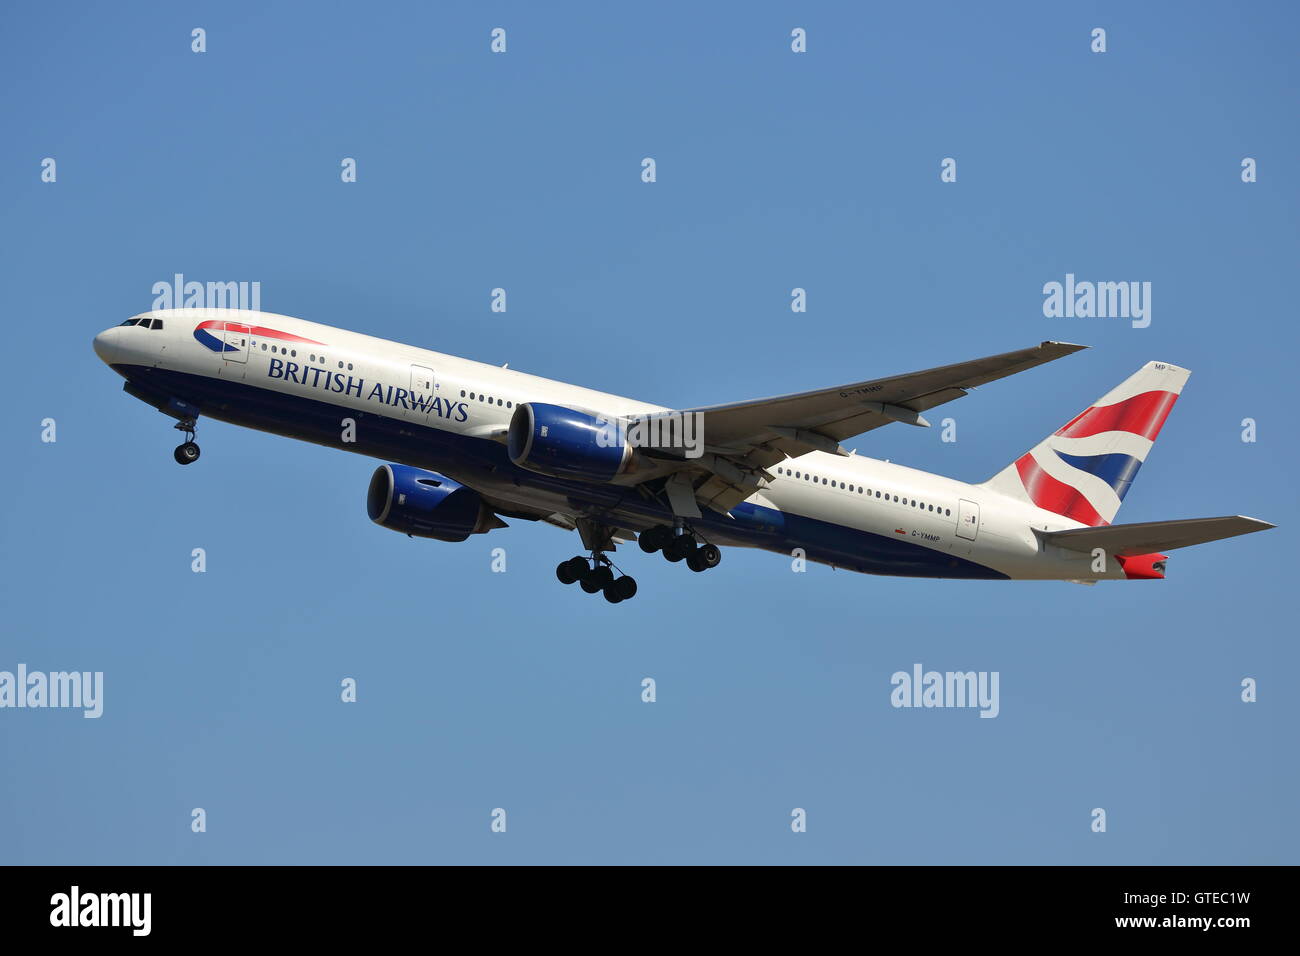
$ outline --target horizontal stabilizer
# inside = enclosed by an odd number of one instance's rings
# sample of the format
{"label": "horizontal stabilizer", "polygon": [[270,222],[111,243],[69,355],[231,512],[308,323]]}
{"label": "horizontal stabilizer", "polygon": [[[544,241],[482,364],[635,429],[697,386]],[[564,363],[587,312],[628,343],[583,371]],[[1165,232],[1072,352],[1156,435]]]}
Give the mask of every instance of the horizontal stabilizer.
{"label": "horizontal stabilizer", "polygon": [[1091,552],[1098,547],[1117,558],[1161,552],[1273,528],[1272,524],[1261,520],[1243,516],[1218,517],[1150,522],[1072,529],[1052,532],[1035,531],[1043,543],[1081,552]]}

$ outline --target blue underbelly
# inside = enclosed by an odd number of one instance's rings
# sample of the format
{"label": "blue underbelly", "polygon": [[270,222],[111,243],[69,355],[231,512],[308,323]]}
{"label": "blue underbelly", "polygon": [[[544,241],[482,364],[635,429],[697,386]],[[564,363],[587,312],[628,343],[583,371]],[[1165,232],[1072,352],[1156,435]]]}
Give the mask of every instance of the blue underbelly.
{"label": "blue underbelly", "polygon": [[[137,366],[113,366],[116,371],[137,386],[160,395],[181,398],[201,407],[202,416],[388,461],[433,470],[473,485],[476,479],[512,484],[522,491],[564,497],[578,513],[600,512],[609,523],[640,529],[655,524],[672,524],[671,511],[631,488],[549,477],[515,466],[501,442],[461,435],[436,427],[336,405],[312,398],[259,388],[240,381]],[[809,560],[864,573],[918,577],[1004,579],[1007,575],[962,558],[912,542],[743,502],[728,515],[708,510],[691,524],[707,539],[723,545],[751,547],[789,555],[798,547]],[[355,442],[342,441],[344,417],[355,420]]]}

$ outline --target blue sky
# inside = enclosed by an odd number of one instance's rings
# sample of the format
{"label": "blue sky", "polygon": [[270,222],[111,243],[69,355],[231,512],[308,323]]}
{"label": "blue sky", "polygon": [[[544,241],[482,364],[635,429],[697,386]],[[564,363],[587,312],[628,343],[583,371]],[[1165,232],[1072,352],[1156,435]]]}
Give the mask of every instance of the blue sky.
{"label": "blue sky", "polygon": [[[914,9],[843,4],[205,4],[31,4],[9,12],[0,45],[4,85],[0,247],[10,360],[5,367],[1,669],[104,671],[104,713],[0,710],[0,863],[1297,863],[1293,596],[1297,217],[1296,10],[1289,4],[928,4]],[[1125,522],[1240,513],[1277,522],[1278,530],[1174,553],[1164,583],[1100,584],[905,581],[791,567],[781,556],[732,550],[703,577],[632,550],[618,556],[642,584],[636,601],[613,607],[555,583],[554,563],[577,552],[577,536],[522,523],[460,545],[411,540],[371,525],[363,507],[372,461],[213,422],[201,425],[202,462],[178,469],[169,419],[127,396],[89,348],[94,333],[152,305],[151,286],[181,272],[191,279],[260,281],[264,308],[682,408],[814,388],[944,364],[1058,338],[1094,349],[982,389],[946,409],[959,432],[886,427],[849,444],[865,454],[982,481],[1151,358],[1188,366],[1194,374],[1119,516]],[[1001,672],[1001,714],[891,708],[889,676],[914,665]],[[1041,288],[1065,277],[1152,282],[1153,323],[1043,317]],[[508,53],[489,53],[491,28],[507,29]],[[343,677],[359,681],[357,704],[338,701]],[[508,291],[508,313],[489,312],[490,289]],[[791,288],[807,289],[808,313],[790,313]],[[1242,678],[1258,679],[1258,703],[1240,702]],[[508,572],[490,573],[491,548],[507,549]],[[939,182],[942,158],[958,160],[957,183]],[[1242,157],[1258,160],[1258,183],[1240,181]],[[808,53],[790,52],[792,28],[808,30]],[[1091,808],[1107,809],[1107,833],[1089,831]],[[340,182],[341,158],[357,159],[358,182]],[[793,807],[808,810],[808,833],[790,832]],[[1107,53],[1089,52],[1092,28],[1107,29]],[[191,28],[207,29],[207,53],[190,52]],[[507,809],[508,832],[489,832],[494,807]],[[56,158],[58,182],[40,182],[42,158]],[[639,181],[644,156],[656,158],[658,182]],[[193,807],[207,810],[207,833],[190,832]],[[207,573],[190,572],[194,547],[207,550]],[[43,418],[57,420],[57,443],[40,441]],[[657,680],[658,702],[640,701],[645,676]],[[1241,441],[1242,419],[1257,420],[1258,441]]]}

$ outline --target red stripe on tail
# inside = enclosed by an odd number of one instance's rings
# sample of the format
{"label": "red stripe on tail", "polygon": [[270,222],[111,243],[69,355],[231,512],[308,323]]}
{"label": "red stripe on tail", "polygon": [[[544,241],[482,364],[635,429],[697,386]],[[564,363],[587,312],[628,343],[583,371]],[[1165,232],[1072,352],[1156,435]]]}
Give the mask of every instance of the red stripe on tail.
{"label": "red stripe on tail", "polygon": [[1076,489],[1056,479],[1042,469],[1032,455],[1027,453],[1017,460],[1015,464],[1024,488],[1036,506],[1093,527],[1107,525],[1083,494]]}
{"label": "red stripe on tail", "polygon": [[1148,391],[1109,406],[1091,406],[1054,434],[1061,437],[1082,438],[1109,431],[1122,431],[1136,434],[1151,440],[1156,438],[1178,397],[1175,393],[1164,391]]}

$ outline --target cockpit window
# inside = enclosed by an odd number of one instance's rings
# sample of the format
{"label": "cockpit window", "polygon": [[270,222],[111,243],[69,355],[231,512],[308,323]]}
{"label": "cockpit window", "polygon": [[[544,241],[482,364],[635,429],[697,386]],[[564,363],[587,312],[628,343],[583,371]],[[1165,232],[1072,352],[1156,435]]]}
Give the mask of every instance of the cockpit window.
{"label": "cockpit window", "polygon": [[137,324],[140,320],[137,318],[133,318],[125,321],[120,325],[125,326],[133,326]]}
{"label": "cockpit window", "polygon": [[152,323],[152,330],[162,330],[163,326],[163,320],[159,319],[154,319]]}

